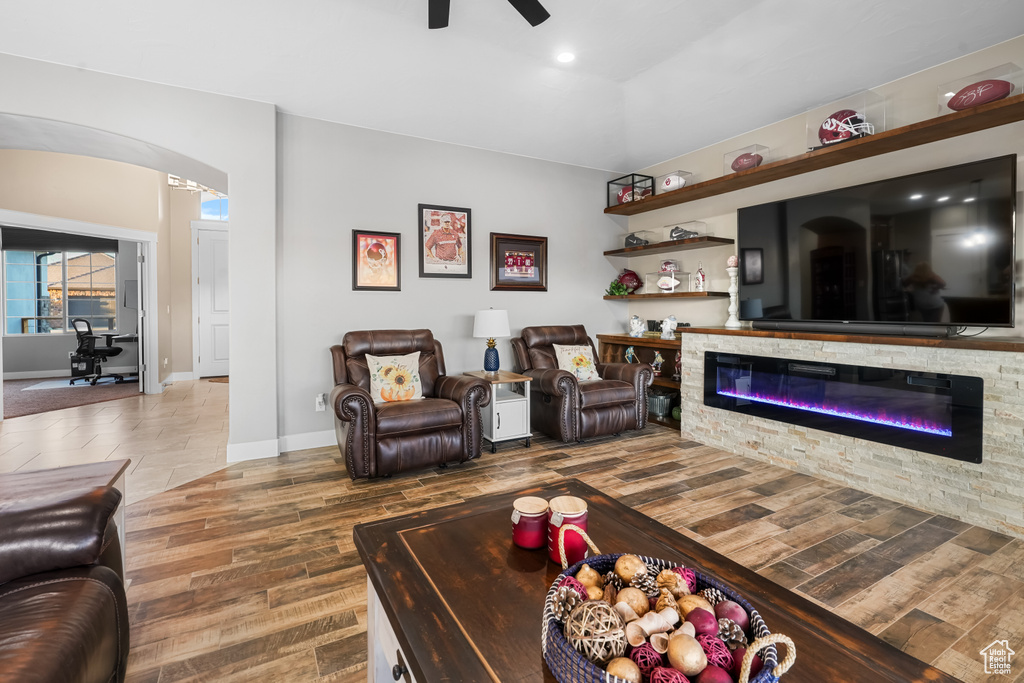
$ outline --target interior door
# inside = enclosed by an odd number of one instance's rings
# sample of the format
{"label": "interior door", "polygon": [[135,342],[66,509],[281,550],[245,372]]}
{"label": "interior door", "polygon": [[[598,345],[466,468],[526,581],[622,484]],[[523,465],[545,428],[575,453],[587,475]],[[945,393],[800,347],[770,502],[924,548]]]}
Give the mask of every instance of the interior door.
{"label": "interior door", "polygon": [[146,299],[144,295],[145,269],[145,253],[144,246],[141,242],[136,244],[136,267],[135,292],[126,292],[126,301],[134,300],[137,317],[135,330],[137,335],[139,392],[146,392],[146,377],[147,369],[145,347],[146,341],[144,330],[145,305]]}
{"label": "interior door", "polygon": [[198,351],[197,355],[198,377],[225,376],[229,374],[229,311],[228,266],[228,230],[198,229],[197,234],[198,264],[197,286],[198,294],[197,328],[198,332]]}

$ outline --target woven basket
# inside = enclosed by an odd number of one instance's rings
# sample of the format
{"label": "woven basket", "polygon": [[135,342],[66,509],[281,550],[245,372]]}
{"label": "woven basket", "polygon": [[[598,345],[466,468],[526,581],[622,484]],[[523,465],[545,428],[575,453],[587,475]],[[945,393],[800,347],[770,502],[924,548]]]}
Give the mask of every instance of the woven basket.
{"label": "woven basket", "polygon": [[[569,567],[564,552],[563,542],[565,530],[571,530],[580,534],[595,553],[600,552],[584,531],[576,525],[561,526],[559,541],[563,571],[553,582],[546,595],[542,623],[542,649],[545,660],[551,672],[560,683],[629,683],[609,674],[605,670],[586,659],[569,643],[562,631],[562,624],[554,616],[554,597],[559,583],[567,576],[574,576],[584,562],[602,575],[614,569],[615,562],[622,554],[595,554]],[[795,647],[788,637],[770,632],[757,610],[741,596],[717,579],[694,570],[698,591],[707,588],[716,588],[747,611],[750,618],[750,631],[755,640],[748,646],[739,683],[776,683],[791,666],[795,658]],[[678,563],[640,555],[653,574],[678,566]],[[755,677],[748,679],[749,665],[755,653],[760,653],[764,665]],[[775,644],[781,642],[787,644],[787,656],[780,664]]]}

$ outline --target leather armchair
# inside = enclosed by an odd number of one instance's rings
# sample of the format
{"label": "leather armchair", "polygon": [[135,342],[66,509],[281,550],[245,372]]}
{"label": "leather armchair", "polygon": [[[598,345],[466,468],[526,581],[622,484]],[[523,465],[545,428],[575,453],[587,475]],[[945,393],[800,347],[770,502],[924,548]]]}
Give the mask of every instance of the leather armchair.
{"label": "leather armchair", "polygon": [[19,501],[0,511],[0,682],[37,683],[105,683],[124,682],[129,645],[129,626],[119,542],[113,516],[122,495],[114,488],[103,487],[88,491],[80,491],[42,500]]}
{"label": "leather armchair", "polygon": [[[330,398],[335,417],[337,439],[351,479],[387,476],[407,470],[458,463],[477,458],[481,452],[481,409],[490,402],[490,386],[481,379],[463,376],[446,376],[442,345],[435,340],[429,330],[349,331],[340,344],[331,347],[335,382]],[[365,356],[404,355],[420,351],[419,369],[424,399],[375,403],[369,392],[370,375]]]}
{"label": "leather armchair", "polygon": [[531,377],[531,412],[533,428],[552,438],[567,442],[581,441],[592,437],[619,433],[625,430],[645,428],[648,416],[647,393],[653,378],[653,370],[648,364],[596,363],[601,379],[581,382],[571,373],[558,369],[553,345],[590,345],[595,359],[599,359],[596,348],[582,325],[522,328],[521,337],[511,340],[518,372]]}

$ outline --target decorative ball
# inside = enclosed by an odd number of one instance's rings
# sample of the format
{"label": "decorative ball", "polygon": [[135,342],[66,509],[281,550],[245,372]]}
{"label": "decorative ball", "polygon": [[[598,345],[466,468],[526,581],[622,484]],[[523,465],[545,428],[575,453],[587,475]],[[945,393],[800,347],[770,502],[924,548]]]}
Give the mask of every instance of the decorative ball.
{"label": "decorative ball", "polygon": [[574,590],[579,595],[581,600],[588,600],[586,587],[575,578],[571,576],[566,576],[559,582],[558,586],[559,588],[567,586]]}
{"label": "decorative ball", "polygon": [[634,271],[625,268],[622,273],[618,276],[617,281],[621,284],[627,287],[628,293],[632,293],[639,289],[644,285],[638,274]]}
{"label": "decorative ball", "polygon": [[696,638],[707,658],[708,663],[719,667],[726,670],[731,668],[733,662],[732,653],[723,641],[718,638],[717,635],[703,634],[699,634]]}
{"label": "decorative ball", "polygon": [[602,601],[587,601],[577,606],[570,614],[565,623],[564,632],[567,639],[578,652],[592,662],[601,665],[625,653],[626,641],[623,620],[613,607]]}
{"label": "decorative ball", "polygon": [[713,614],[716,612],[707,600],[699,595],[693,594],[683,596],[677,600],[681,616],[685,618],[692,610],[697,608],[704,609]]}
{"label": "decorative ball", "polygon": [[686,615],[685,620],[693,624],[696,635],[708,634],[717,636],[719,629],[719,624],[713,613],[702,608],[694,608]]}
{"label": "decorative ball", "polygon": [[625,554],[618,558],[615,564],[614,571],[626,584],[630,584],[637,575],[647,575],[647,566],[637,555]]}
{"label": "decorative ball", "polygon": [[633,587],[626,587],[619,591],[617,595],[617,601],[624,602],[632,608],[637,615],[641,617],[649,611],[649,601],[646,595],[638,589]]}
{"label": "decorative ball", "polygon": [[718,618],[725,618],[734,621],[745,632],[749,627],[749,616],[743,607],[731,600],[723,600],[714,606],[714,612]]}
{"label": "decorative ball", "polygon": [[667,657],[671,666],[689,676],[694,676],[704,669],[708,662],[707,657],[700,643],[691,636],[683,634],[676,634],[669,638]]}
{"label": "decorative ball", "polygon": [[738,267],[738,258],[735,254],[728,256],[727,263],[727,267]]}
{"label": "decorative ball", "polygon": [[673,668],[659,667],[652,670],[649,679],[649,683],[690,683],[689,679],[681,672]]}
{"label": "decorative ball", "polygon": [[697,584],[695,571],[689,568],[680,567],[676,567],[672,569],[681,575],[686,582],[690,593],[695,593]]}
{"label": "decorative ball", "polygon": [[730,619],[720,618],[718,621],[718,636],[732,651],[738,647],[747,645],[746,635],[744,631],[740,626]]}
{"label": "decorative ball", "polygon": [[698,592],[698,595],[704,597],[713,607],[719,603],[728,599],[726,595],[717,588],[709,587]]}
{"label": "decorative ball", "polygon": [[653,669],[664,665],[664,657],[649,643],[644,643],[638,647],[633,648],[630,657],[640,670],[642,675],[646,678],[650,676]]}
{"label": "decorative ball", "polygon": [[733,683],[733,679],[728,670],[709,664],[696,678],[694,683]]}
{"label": "decorative ball", "polygon": [[632,683],[641,683],[642,679],[641,670],[637,664],[629,658],[621,657],[617,657],[609,662],[606,668],[608,674]]}
{"label": "decorative ball", "polygon": [[[745,647],[738,647],[732,652],[733,664],[730,670],[733,676],[738,680],[742,666],[742,662],[747,650]],[[752,660],[749,676],[751,680],[758,674],[764,665],[759,655],[755,654]]]}

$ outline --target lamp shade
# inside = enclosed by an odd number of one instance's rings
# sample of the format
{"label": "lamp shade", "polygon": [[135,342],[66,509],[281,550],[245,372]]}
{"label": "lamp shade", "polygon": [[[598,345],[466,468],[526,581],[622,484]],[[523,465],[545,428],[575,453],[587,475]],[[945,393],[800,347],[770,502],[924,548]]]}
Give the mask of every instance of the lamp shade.
{"label": "lamp shade", "polygon": [[506,310],[500,310],[488,309],[479,311],[475,315],[473,336],[477,338],[487,338],[510,337],[510,329]]}

